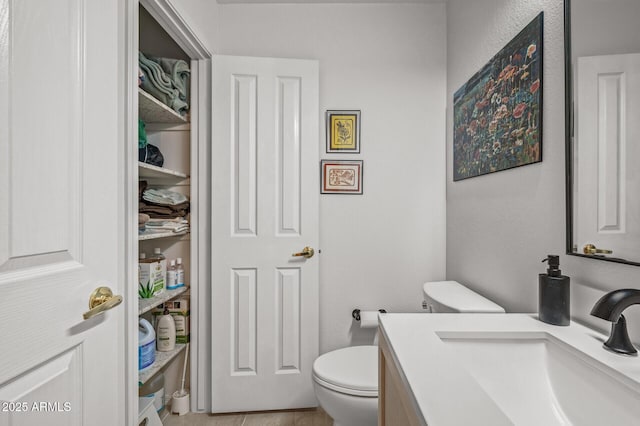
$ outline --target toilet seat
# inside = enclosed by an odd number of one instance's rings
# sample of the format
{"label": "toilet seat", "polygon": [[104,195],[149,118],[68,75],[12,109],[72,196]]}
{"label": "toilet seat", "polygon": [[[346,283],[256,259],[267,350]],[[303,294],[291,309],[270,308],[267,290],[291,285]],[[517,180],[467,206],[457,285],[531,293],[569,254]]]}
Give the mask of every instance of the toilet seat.
{"label": "toilet seat", "polygon": [[329,389],[349,395],[367,397],[378,397],[378,346],[355,346],[335,350],[324,354],[317,358],[313,365],[313,377],[317,383]]}

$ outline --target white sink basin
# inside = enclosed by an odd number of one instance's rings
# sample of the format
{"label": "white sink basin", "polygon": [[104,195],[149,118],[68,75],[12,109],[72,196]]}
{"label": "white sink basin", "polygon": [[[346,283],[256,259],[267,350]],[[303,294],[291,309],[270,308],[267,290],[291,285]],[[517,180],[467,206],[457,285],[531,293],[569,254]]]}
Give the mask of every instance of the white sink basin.
{"label": "white sink basin", "polygon": [[637,390],[625,384],[625,376],[547,333],[532,332],[515,335],[496,333],[460,333],[439,333],[439,337],[450,347],[470,374],[513,422],[518,425],[609,425],[615,417],[615,424],[640,424],[640,395]]}
{"label": "white sink basin", "polygon": [[414,405],[429,426],[473,424],[497,426],[510,424],[530,426],[574,425],[579,426],[640,425],[640,358],[620,356],[603,349],[602,344],[606,336],[575,323],[567,327],[552,326],[538,321],[537,316],[522,314],[388,314],[381,317],[381,329],[401,370],[405,384],[412,393]]}

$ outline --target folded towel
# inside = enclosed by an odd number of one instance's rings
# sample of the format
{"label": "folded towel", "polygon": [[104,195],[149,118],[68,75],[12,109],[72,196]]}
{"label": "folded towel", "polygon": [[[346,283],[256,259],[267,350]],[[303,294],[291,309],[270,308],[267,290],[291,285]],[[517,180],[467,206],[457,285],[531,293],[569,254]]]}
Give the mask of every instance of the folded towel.
{"label": "folded towel", "polygon": [[142,52],[139,52],[139,66],[145,76],[142,82],[142,88],[157,98],[164,103],[170,106],[169,102],[172,98],[177,97],[177,89],[173,88],[173,84],[169,78],[159,65],[145,56]]}
{"label": "folded towel", "polygon": [[148,57],[158,64],[173,82],[174,86],[179,92],[179,98],[188,103],[189,93],[190,69],[188,63],[183,60],[177,59],[158,57]]}
{"label": "folded towel", "polygon": [[138,216],[138,220],[139,226],[142,225],[143,225],[148,222],[151,219],[149,215],[141,213],[139,213]]}
{"label": "folded towel", "polygon": [[188,104],[180,98],[180,93],[172,81],[159,64],[149,59],[141,52],[139,52],[139,67],[143,72],[145,77],[142,82],[142,88],[172,109],[182,115],[186,115],[188,108]]}
{"label": "folded towel", "polygon": [[183,203],[188,202],[188,198],[184,195],[176,192],[162,189],[148,189],[143,192],[143,200],[151,202],[155,204],[165,205],[169,205],[174,206]]}
{"label": "folded towel", "polygon": [[182,218],[188,215],[188,207],[181,209],[177,209],[173,206],[163,206],[151,205],[144,202],[139,202],[139,212],[144,213],[148,215],[152,218],[160,218],[165,219]]}
{"label": "folded towel", "polygon": [[188,224],[187,220],[183,218],[175,218],[177,219],[172,219],[168,220],[164,219],[150,219],[148,222],[150,226],[158,226],[167,224],[171,225],[172,224]]}
{"label": "folded towel", "polygon": [[189,225],[187,220],[183,219],[162,220],[156,219],[152,219],[146,223],[146,232],[165,232],[170,231],[176,233],[187,231],[189,230]]}
{"label": "folded towel", "polygon": [[145,190],[146,190],[148,186],[148,182],[145,180],[139,180],[139,190],[138,188],[139,196],[139,200],[142,199],[142,195]]}

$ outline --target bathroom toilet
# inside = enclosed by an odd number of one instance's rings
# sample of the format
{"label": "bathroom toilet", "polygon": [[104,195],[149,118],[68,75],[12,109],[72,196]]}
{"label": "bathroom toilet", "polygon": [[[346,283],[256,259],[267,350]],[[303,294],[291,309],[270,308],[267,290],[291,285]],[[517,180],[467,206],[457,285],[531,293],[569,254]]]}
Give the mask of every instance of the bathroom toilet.
{"label": "bathroom toilet", "polygon": [[[334,420],[334,426],[377,426],[378,396],[378,346],[353,346],[332,351],[319,356],[313,364],[313,377],[315,394],[321,406]],[[454,281],[426,282],[423,287],[425,301],[423,305],[430,313],[505,313],[504,309],[500,306]]]}
{"label": "bathroom toilet", "polygon": [[428,312],[437,313],[505,313],[504,308],[455,281],[439,281],[437,282],[428,282],[423,285],[424,307]]}

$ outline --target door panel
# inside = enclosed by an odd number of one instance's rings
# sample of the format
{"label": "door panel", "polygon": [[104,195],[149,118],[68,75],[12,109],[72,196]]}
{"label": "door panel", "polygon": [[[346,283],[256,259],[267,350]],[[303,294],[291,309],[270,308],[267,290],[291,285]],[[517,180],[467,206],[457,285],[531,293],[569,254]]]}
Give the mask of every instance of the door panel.
{"label": "door panel", "polygon": [[276,281],[277,285],[276,302],[275,309],[278,314],[276,330],[277,336],[276,340],[278,356],[278,361],[276,369],[276,374],[283,374],[300,373],[301,338],[301,312],[300,308],[301,282],[301,268],[277,268],[277,274]]}
{"label": "door panel", "polygon": [[[49,253],[66,252],[71,259],[78,236],[71,224],[78,223],[78,212],[70,201],[78,197],[79,141],[79,109],[81,85],[79,71],[78,33],[81,29],[79,0],[67,0],[59,2],[37,2],[39,7],[34,7],[34,1],[12,2],[5,0],[1,6],[3,26],[3,74],[0,80],[6,83],[6,96],[2,96],[4,140],[3,158],[7,158],[6,170],[1,189],[6,198],[0,208],[8,210],[0,217],[3,233],[7,238],[1,238],[0,261],[8,270],[6,262],[25,256],[45,256]],[[57,69],[69,71],[56,76],[55,83],[41,74]],[[45,99],[56,99],[56,114],[52,114],[52,103]],[[32,194],[38,194],[37,203],[42,208],[34,208]],[[38,262],[44,264],[51,263],[46,258]],[[60,141],[56,144],[47,142],[53,139]]]}
{"label": "door panel", "polygon": [[233,271],[232,291],[233,297],[232,304],[233,308],[231,329],[233,330],[233,339],[230,346],[232,353],[230,358],[234,361],[234,365],[232,374],[237,375],[256,375],[257,353],[256,354],[257,333],[256,313],[257,303],[257,296],[256,269],[233,270]]}
{"label": "door panel", "polygon": [[232,57],[215,57],[213,64],[213,107],[212,208],[212,406],[214,412],[289,409],[316,406],[311,374],[312,363],[318,354],[318,255],[308,259],[291,256],[306,246],[318,247],[318,64],[314,61]]}
{"label": "door panel", "polygon": [[118,4],[105,4],[97,0],[0,0],[0,295],[0,354],[0,400],[27,405],[27,412],[0,413],[0,425],[122,425],[124,417],[123,356],[122,308],[86,321],[81,317],[88,308],[89,295],[99,285],[109,285],[116,294],[123,291],[118,282],[123,269],[119,242],[124,238],[117,219],[122,216],[118,197],[124,186],[118,175],[119,106],[118,29]]}
{"label": "door panel", "polygon": [[[14,402],[4,408],[10,408],[9,412],[3,412],[0,418],[0,424],[14,425],[51,424],[51,417],[59,417],[64,419],[65,423],[70,426],[82,426],[82,410],[72,410],[72,407],[81,407],[82,373],[81,369],[82,347],[78,346],[38,366],[14,379],[9,385],[3,387],[0,393],[0,400]],[[51,395],[55,395],[56,399],[51,399]]]}
{"label": "door panel", "polygon": [[233,155],[232,163],[234,179],[232,193],[234,198],[232,206],[235,220],[235,235],[255,236],[257,232],[256,228],[257,220],[257,119],[257,81],[256,76],[234,76],[234,91],[231,107],[234,111],[232,127]]}
{"label": "door panel", "polygon": [[300,192],[301,174],[300,126],[301,120],[300,114],[301,84],[300,78],[284,77],[277,78],[276,109],[277,132],[276,137],[277,148],[276,167],[278,171],[276,186],[278,194],[278,202],[276,206],[278,222],[279,226],[277,230],[278,235],[300,235],[301,196]]}
{"label": "door panel", "polygon": [[578,58],[578,92],[576,146],[577,166],[576,175],[576,240],[579,252],[587,244],[594,244],[597,248],[614,249],[612,256],[617,258],[632,259],[639,257],[637,242],[640,237],[640,227],[639,222],[640,204],[636,195],[640,190],[636,173],[640,150],[636,142],[640,136],[640,123],[636,118],[640,113],[640,54],[628,54]]}

